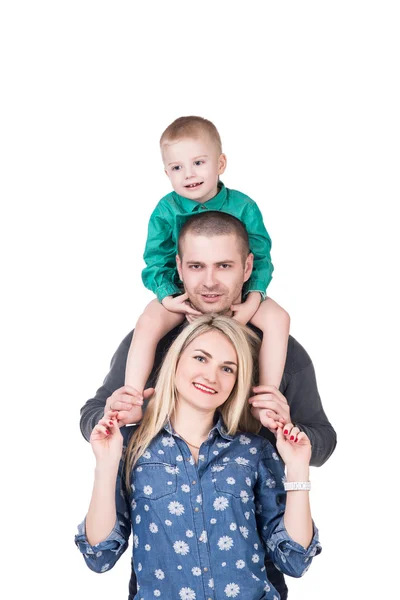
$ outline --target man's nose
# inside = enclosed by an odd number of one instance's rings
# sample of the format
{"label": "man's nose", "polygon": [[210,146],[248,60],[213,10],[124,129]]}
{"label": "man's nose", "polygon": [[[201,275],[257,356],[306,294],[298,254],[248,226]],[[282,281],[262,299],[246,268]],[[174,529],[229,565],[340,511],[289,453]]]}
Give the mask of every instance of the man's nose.
{"label": "man's nose", "polygon": [[214,269],[206,269],[204,273],[204,282],[203,280],[204,285],[208,288],[210,288],[214,287],[217,283],[217,281],[215,275]]}

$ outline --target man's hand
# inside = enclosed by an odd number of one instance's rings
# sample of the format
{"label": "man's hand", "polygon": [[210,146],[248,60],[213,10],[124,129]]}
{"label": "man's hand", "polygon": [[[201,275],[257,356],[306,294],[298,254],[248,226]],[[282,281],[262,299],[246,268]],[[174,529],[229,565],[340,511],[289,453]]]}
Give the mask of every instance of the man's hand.
{"label": "man's hand", "polygon": [[260,421],[262,425],[272,431],[275,431],[280,424],[291,423],[290,413],[290,409],[286,399],[280,391],[274,386],[257,386],[253,388],[255,395],[249,398],[248,402],[251,406],[251,411],[254,417]]}
{"label": "man's hand", "polygon": [[188,315],[200,316],[202,313],[192,307],[188,301],[188,295],[189,294],[185,293],[176,297],[168,296],[162,299],[162,305],[169,311],[175,313],[179,313],[183,314]]}
{"label": "man's hand", "polygon": [[109,411],[117,411],[117,419],[119,427],[129,424],[139,423],[142,418],[142,410],[143,400],[151,397],[154,392],[154,388],[147,388],[142,394],[134,388],[130,386],[123,386],[115,391],[107,400],[106,403],[104,413],[105,414]]}
{"label": "man's hand", "polygon": [[238,304],[234,304],[230,307],[233,313],[233,319],[244,325],[251,321],[258,309],[261,301],[261,294],[258,292],[250,292],[247,296],[245,302]]}

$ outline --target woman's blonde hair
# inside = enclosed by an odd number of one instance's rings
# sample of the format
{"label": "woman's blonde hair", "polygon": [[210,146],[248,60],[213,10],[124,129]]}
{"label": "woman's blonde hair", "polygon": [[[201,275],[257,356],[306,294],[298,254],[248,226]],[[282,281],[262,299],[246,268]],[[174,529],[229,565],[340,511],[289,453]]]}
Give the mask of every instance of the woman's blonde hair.
{"label": "woman's blonde hair", "polygon": [[154,394],[149,403],[143,419],[130,439],[125,456],[126,466],[125,476],[127,488],[129,489],[131,471],[137,460],[145,451],[155,436],[160,432],[174,412],[176,406],[177,394],[175,383],[176,371],[180,357],[189,344],[199,336],[212,331],[220,332],[231,342],[236,351],[238,360],[237,378],[233,389],[229,397],[218,409],[221,414],[226,428],[229,435],[234,435],[238,430],[256,433],[260,430],[260,422],[253,417],[247,402],[253,382],[253,369],[255,360],[258,356],[260,341],[256,334],[246,327],[239,324],[231,318],[219,315],[206,315],[196,319],[193,323],[185,327],[170,347],[160,370]]}

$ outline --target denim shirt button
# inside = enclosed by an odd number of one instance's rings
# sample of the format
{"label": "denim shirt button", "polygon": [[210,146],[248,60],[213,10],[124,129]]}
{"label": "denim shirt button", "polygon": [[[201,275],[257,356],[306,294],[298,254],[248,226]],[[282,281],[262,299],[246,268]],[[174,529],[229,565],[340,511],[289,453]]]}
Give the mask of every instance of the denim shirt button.
{"label": "denim shirt button", "polygon": [[199,512],[200,508],[199,510],[199,507],[195,507],[194,511],[197,512]]}
{"label": "denim shirt button", "polygon": [[206,567],[204,567],[203,571],[206,572],[208,572],[208,568]]}
{"label": "denim shirt button", "polygon": [[192,483],[194,485],[196,485],[197,482],[195,481],[197,480],[193,480]]}

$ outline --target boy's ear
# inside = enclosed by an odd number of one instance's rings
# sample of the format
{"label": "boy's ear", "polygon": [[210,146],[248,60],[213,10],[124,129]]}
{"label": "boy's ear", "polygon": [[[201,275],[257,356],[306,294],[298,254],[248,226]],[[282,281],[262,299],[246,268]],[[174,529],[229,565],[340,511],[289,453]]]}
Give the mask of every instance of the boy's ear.
{"label": "boy's ear", "polygon": [[226,168],[227,164],[227,159],[226,155],[222,153],[219,157],[218,168],[218,173],[219,175],[223,174]]}

